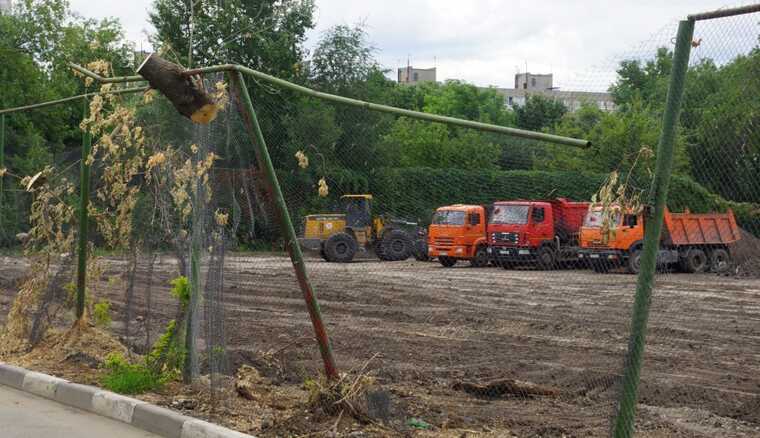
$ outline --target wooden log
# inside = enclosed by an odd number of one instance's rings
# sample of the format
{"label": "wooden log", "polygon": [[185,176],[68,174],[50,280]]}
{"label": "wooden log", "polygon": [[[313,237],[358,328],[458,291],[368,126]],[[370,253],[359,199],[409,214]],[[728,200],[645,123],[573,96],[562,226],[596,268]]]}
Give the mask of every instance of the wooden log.
{"label": "wooden log", "polygon": [[560,391],[555,388],[538,385],[531,382],[527,382],[510,379],[501,379],[482,384],[467,382],[455,382],[452,386],[453,389],[463,391],[478,397],[491,398],[503,397],[509,395],[527,398],[538,395],[555,397],[559,395]]}
{"label": "wooden log", "polygon": [[184,68],[168,61],[153,53],[147,57],[139,67],[136,72],[147,80],[151,87],[159,91],[172,103],[179,113],[189,118],[195,123],[208,124],[216,118],[218,107],[211,97],[203,90],[196,85],[190,77],[183,74]]}

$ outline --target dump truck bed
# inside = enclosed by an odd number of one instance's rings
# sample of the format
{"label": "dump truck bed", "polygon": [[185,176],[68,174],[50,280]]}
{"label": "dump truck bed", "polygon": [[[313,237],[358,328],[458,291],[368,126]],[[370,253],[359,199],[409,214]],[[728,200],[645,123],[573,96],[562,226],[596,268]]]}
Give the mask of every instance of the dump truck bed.
{"label": "dump truck bed", "polygon": [[730,210],[725,213],[717,213],[697,214],[688,212],[680,213],[665,213],[665,224],[668,234],[666,238],[672,244],[677,246],[684,245],[728,245],[741,239],[740,230],[736,222],[733,212]]}
{"label": "dump truck bed", "polygon": [[590,204],[589,202],[577,202],[569,201],[564,198],[558,198],[555,200],[550,201],[554,211],[554,219],[556,228],[570,234],[578,233],[583,223],[583,221]]}

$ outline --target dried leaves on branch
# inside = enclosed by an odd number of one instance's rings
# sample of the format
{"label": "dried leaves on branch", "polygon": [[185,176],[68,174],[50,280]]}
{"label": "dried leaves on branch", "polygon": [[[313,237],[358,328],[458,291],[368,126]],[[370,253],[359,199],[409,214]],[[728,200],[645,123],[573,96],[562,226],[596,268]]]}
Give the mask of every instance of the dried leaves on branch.
{"label": "dried leaves on branch", "polygon": [[[625,177],[621,178],[620,173],[616,170],[610,173],[597,193],[592,196],[589,211],[600,211],[600,224],[602,240],[606,242],[615,235],[618,223],[622,214],[629,214],[638,215],[643,209],[642,197],[646,190],[633,184],[638,164],[643,160],[647,161],[654,156],[652,149],[644,145],[638,151],[631,167],[627,172]],[[647,166],[646,170],[648,177],[652,175],[651,171]]]}

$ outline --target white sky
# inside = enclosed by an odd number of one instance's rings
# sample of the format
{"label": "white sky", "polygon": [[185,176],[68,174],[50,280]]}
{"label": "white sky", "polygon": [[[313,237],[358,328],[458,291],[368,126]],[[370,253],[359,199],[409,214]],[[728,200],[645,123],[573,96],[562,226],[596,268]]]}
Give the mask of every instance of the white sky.
{"label": "white sky", "polygon": [[[611,79],[610,72],[621,58],[643,51],[650,53],[659,45],[667,44],[674,33],[675,21],[689,14],[721,8],[733,0],[473,0],[463,2],[459,0],[317,0],[316,28],[310,32],[308,46],[312,46],[324,30],[336,24],[354,24],[361,21],[366,24],[371,44],[378,49],[376,54],[382,65],[392,69],[406,65],[408,57],[414,67],[438,67],[438,80],[462,79],[480,86],[495,85],[505,87],[513,87],[514,73],[527,69],[534,73],[555,73],[555,86],[605,89]],[[110,16],[119,18],[127,31],[129,39],[144,47],[148,46],[146,32],[153,31],[146,16],[153,0],[70,0],[73,9],[81,15],[96,18]],[[729,6],[740,6],[740,0],[734,0]]]}

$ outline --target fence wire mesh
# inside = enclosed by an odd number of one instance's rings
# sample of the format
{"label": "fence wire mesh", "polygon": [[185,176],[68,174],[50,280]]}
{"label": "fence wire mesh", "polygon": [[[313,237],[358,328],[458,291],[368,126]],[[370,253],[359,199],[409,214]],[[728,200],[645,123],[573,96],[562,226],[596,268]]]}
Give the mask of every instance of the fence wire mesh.
{"label": "fence wire mesh", "polygon": [[[307,272],[318,297],[341,376],[335,387],[324,378],[322,361],[287,247],[271,186],[256,156],[235,89],[214,123],[201,127],[180,116],[162,96],[104,99],[105,113],[122,105],[137,112],[103,128],[98,144],[92,165],[88,315],[100,334],[78,340],[49,334],[74,323],[70,311],[76,275],[75,249],[78,156],[70,152],[34,181],[6,177],[3,189],[3,239],[32,226],[30,257],[3,255],[2,281],[5,332],[24,337],[25,344],[5,356],[41,343],[55,360],[55,367],[41,353],[24,355],[26,362],[76,376],[78,363],[91,367],[99,380],[137,363],[166,380],[147,399],[262,436],[350,433],[359,429],[375,437],[426,432],[438,436],[605,436],[612,430],[622,394],[638,260],[673,57],[675,25],[667,26],[635,50],[573,80],[560,92],[533,88],[529,76],[514,89],[479,89],[459,82],[402,86],[374,76],[359,84],[311,84],[321,90],[388,105],[592,140],[591,148],[584,150],[392,115],[306,96],[262,81],[249,81],[250,92],[289,212],[305,252]],[[652,302],[636,420],[639,436],[755,436],[760,425],[757,359],[760,237],[759,13],[696,23],[667,204],[671,212],[716,213],[709,217],[685,216],[666,220]],[[118,340],[124,359],[104,356],[114,344],[103,337]],[[227,79],[206,77],[205,88],[214,90]],[[179,386],[179,371],[191,385]],[[708,240],[718,227],[721,241]]]}

